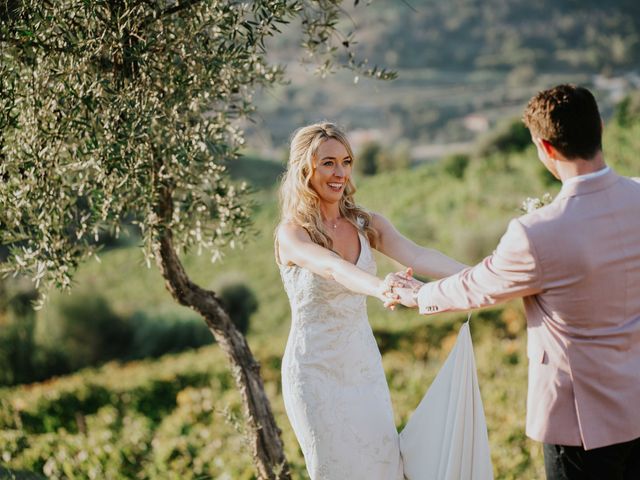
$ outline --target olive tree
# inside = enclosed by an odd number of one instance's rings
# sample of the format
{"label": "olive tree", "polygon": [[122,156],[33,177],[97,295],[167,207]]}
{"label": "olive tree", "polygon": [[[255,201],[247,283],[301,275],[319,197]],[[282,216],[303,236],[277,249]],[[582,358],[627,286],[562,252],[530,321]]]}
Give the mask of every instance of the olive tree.
{"label": "olive tree", "polygon": [[52,287],[70,289],[72,276],[81,262],[97,254],[97,239],[104,230],[117,235],[124,218],[132,218],[140,231],[147,265],[157,265],[174,300],[200,313],[228,358],[242,401],[253,458],[259,478],[290,478],[280,436],[259,372],[259,366],[242,334],[237,331],[216,294],[191,281],[180,260],[186,251],[208,252],[215,263],[224,247],[246,239],[250,220],[243,188],[234,186],[225,175],[224,163],[235,156],[244,140],[237,120],[251,113],[254,89],[283,80],[284,70],[267,62],[265,41],[289,21],[299,21],[304,45],[325,72],[337,63],[383,79],[392,74],[355,61],[349,49],[351,38],[338,33],[337,24],[342,13],[340,0],[3,0],[0,7],[0,245],[9,246],[9,256],[1,266],[3,273],[30,276],[44,295]]}

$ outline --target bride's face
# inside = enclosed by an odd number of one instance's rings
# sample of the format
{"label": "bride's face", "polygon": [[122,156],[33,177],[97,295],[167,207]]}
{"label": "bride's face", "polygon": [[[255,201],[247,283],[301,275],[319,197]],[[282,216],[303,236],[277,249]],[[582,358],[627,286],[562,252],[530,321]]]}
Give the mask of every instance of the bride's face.
{"label": "bride's face", "polygon": [[351,175],[352,167],[352,159],[344,145],[337,140],[331,138],[326,140],[319,146],[313,161],[313,173],[310,180],[310,185],[324,202],[333,203],[340,201]]}

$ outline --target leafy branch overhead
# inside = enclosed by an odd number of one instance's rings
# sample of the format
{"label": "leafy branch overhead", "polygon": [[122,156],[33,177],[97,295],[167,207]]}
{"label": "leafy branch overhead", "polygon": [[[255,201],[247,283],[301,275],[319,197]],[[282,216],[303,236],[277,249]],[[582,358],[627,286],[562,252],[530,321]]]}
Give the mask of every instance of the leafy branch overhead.
{"label": "leafy branch overhead", "polygon": [[[394,74],[357,60],[351,50],[352,36],[339,33],[340,0],[260,0],[249,2],[194,0],[180,2],[137,0],[1,1],[0,48],[0,222],[0,243],[11,248],[8,263],[2,266],[4,274],[28,274],[41,286],[69,287],[74,270],[82,260],[96,253],[96,239],[105,228],[117,235],[123,219],[134,219],[142,234],[148,264],[154,257],[152,242],[163,229],[170,228],[178,250],[209,251],[214,261],[220,254],[220,248],[245,238],[249,221],[244,188],[229,183],[223,163],[236,156],[244,138],[236,120],[253,113],[252,94],[256,88],[284,81],[284,68],[267,62],[265,42],[286,24],[300,18],[305,47],[327,72],[337,65],[380,78],[392,78]],[[158,215],[162,193],[169,192],[174,203],[170,220]]]}

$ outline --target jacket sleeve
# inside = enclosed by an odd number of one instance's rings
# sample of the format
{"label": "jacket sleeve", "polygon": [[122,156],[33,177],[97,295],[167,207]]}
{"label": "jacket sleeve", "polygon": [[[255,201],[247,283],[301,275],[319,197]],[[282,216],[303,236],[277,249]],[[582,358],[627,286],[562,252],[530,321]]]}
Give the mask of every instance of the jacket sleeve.
{"label": "jacket sleeve", "polygon": [[473,309],[492,305],[512,299],[536,294],[542,292],[540,266],[533,247],[521,222],[516,219],[511,221],[496,250],[480,263],[449,277],[424,285],[418,293],[417,298],[420,314],[426,314]]}

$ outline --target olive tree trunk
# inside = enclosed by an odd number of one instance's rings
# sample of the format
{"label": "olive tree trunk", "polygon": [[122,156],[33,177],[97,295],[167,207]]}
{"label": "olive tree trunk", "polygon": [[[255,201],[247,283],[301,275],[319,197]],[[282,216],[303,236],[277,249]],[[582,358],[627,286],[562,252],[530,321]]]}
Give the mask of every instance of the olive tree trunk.
{"label": "olive tree trunk", "polygon": [[[260,365],[255,359],[244,336],[238,331],[213,291],[203,289],[190,280],[174,248],[172,231],[168,227],[159,232],[155,247],[155,252],[158,266],[165,280],[165,285],[172,295],[179,303],[196,311],[202,316],[217,342],[229,360],[234,379],[242,399],[248,438],[254,463],[260,480],[287,480],[291,478],[280,435],[281,431],[276,424],[260,373]],[[171,218],[173,203],[170,191],[165,190],[161,196],[158,212],[161,218],[167,220]]]}

